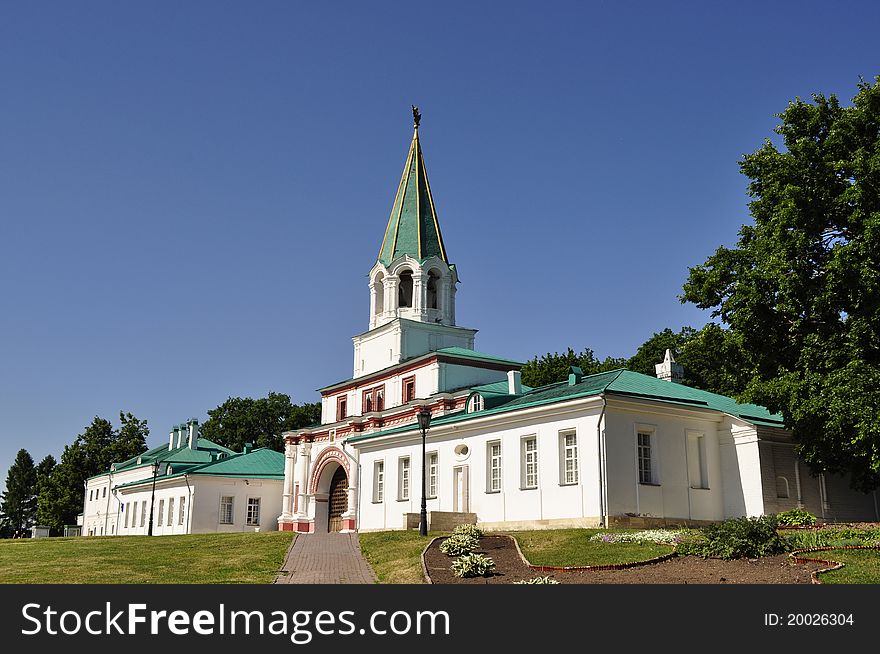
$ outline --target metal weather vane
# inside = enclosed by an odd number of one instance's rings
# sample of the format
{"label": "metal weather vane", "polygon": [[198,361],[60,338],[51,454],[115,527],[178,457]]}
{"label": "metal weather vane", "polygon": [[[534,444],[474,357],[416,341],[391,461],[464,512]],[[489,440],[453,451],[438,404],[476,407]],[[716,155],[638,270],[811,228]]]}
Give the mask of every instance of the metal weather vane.
{"label": "metal weather vane", "polygon": [[420,111],[416,105],[412,105],[413,118],[414,122],[414,128],[418,128],[420,123],[421,117]]}

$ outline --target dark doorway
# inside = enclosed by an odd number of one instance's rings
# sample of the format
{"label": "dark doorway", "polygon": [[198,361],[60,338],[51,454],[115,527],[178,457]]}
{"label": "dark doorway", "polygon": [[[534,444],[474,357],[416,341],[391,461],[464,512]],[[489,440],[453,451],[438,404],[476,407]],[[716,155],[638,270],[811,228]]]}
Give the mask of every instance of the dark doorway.
{"label": "dark doorway", "polygon": [[330,485],[329,500],[329,513],[328,532],[338,532],[342,530],[343,526],[342,515],[348,508],[348,500],[347,496],[348,484],[347,477],[344,468],[340,465],[334,474]]}

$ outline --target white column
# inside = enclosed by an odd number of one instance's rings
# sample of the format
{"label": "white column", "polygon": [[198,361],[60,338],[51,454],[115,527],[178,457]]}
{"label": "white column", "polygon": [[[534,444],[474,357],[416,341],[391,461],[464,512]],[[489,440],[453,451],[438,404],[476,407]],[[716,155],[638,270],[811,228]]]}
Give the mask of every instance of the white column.
{"label": "white column", "polygon": [[376,313],[376,290],[371,280],[369,285],[370,293],[370,319],[369,324],[371,329],[375,327],[377,318]]}
{"label": "white column", "polygon": [[297,479],[300,485],[298,500],[298,511],[297,516],[304,518],[308,517],[308,481],[311,443],[304,443],[299,446],[298,456],[300,464]]}
{"label": "white column", "polygon": [[424,315],[426,306],[426,273],[422,270],[417,270],[413,272],[413,309],[415,313]]}
{"label": "white column", "polygon": [[284,483],[282,514],[283,518],[290,519],[293,515],[293,501],[295,478],[296,446],[292,443],[285,444],[285,460]]}
{"label": "white column", "polygon": [[383,281],[383,286],[385,294],[384,313],[387,316],[396,316],[398,305],[398,295],[399,277],[396,275],[387,275]]}

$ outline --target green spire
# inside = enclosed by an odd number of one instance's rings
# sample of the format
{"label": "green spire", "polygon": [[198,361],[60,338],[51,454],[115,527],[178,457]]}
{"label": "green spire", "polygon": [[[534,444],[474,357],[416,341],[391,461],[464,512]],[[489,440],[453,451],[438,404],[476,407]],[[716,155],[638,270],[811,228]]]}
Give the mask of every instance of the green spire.
{"label": "green spire", "polygon": [[427,176],[418,134],[420,115],[417,108],[413,106],[414,122],[414,134],[378,258],[386,266],[401,256],[408,255],[420,261],[436,256],[448,263]]}

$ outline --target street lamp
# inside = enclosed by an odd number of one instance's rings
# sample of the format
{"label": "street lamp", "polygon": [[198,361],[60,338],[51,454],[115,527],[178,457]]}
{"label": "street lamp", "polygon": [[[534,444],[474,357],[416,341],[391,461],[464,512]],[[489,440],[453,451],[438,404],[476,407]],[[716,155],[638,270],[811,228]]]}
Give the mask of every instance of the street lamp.
{"label": "street lamp", "polygon": [[153,478],[151,496],[150,513],[148,535],[152,537],[153,531],[154,514],[153,510],[154,508],[155,486],[160,465],[158,461],[153,461],[152,468]]}
{"label": "street lamp", "polygon": [[428,531],[427,522],[426,499],[426,433],[431,421],[431,413],[427,406],[422,406],[417,416],[419,426],[422,433],[422,480],[420,520],[419,529],[420,536],[427,536]]}

